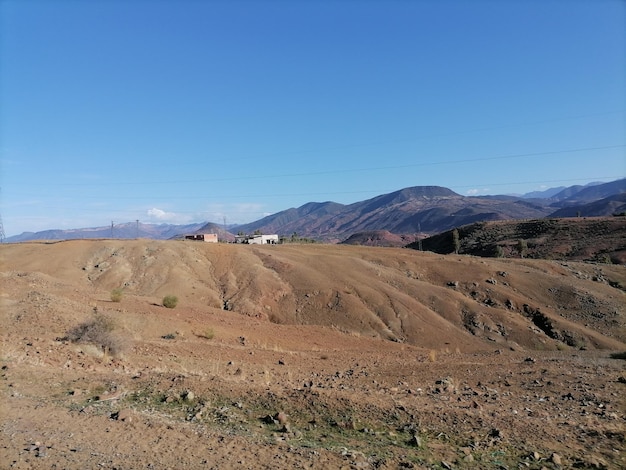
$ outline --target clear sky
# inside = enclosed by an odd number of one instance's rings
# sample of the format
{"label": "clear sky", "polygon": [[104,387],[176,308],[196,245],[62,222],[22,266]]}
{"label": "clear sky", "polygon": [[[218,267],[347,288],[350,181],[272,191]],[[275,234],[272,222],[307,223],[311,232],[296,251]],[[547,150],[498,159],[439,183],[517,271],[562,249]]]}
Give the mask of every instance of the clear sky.
{"label": "clear sky", "polygon": [[0,1],[0,211],[7,236],[44,229],[101,226],[129,221],[181,223],[205,221],[243,223],[312,201],[355,202],[410,186],[440,185],[464,195],[523,193],[549,187],[613,180],[626,176],[626,34],[626,1],[614,0],[271,1],[7,0]]}

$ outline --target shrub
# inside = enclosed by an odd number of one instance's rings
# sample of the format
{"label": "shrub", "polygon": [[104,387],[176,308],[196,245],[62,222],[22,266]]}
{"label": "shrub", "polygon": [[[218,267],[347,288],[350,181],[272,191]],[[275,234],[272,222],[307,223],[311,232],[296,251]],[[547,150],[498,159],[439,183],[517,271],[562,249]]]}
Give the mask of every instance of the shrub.
{"label": "shrub", "polygon": [[110,295],[110,298],[112,302],[121,302],[123,295],[123,290],[120,288],[115,288],[117,289],[113,289]]}
{"label": "shrub", "polygon": [[211,328],[206,328],[204,331],[196,335],[199,337],[209,340],[213,339],[215,335],[214,330]]}
{"label": "shrub", "polygon": [[84,343],[93,344],[102,348],[103,352],[115,356],[119,355],[124,350],[124,342],[119,336],[113,333],[115,325],[112,319],[102,315],[96,315],[94,318],[79,325],[68,331],[66,339],[75,343]]}
{"label": "shrub", "polygon": [[176,296],[172,295],[168,295],[163,298],[162,303],[166,308],[170,308],[172,309],[176,307],[178,303],[178,299]]}

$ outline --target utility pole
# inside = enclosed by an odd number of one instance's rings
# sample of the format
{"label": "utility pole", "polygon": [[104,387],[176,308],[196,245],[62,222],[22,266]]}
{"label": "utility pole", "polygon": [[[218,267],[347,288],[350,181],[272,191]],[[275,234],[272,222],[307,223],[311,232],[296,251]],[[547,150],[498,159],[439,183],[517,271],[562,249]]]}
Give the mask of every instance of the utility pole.
{"label": "utility pole", "polygon": [[113,238],[113,235],[114,223],[115,222],[111,221],[110,237],[111,238]]}
{"label": "utility pole", "polygon": [[136,237],[138,240],[139,236],[139,219],[136,219]]}
{"label": "utility pole", "polygon": [[3,243],[5,239],[5,235],[1,214],[0,216],[0,243]]}

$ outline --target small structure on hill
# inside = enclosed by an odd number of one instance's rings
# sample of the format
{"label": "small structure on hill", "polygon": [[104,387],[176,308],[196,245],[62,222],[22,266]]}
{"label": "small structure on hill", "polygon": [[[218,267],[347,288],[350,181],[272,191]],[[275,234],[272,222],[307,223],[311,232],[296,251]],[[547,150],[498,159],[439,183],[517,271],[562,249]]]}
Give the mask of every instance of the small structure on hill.
{"label": "small structure on hill", "polygon": [[218,242],[218,238],[217,234],[213,233],[209,233],[207,234],[189,234],[184,236],[185,240],[202,241],[206,242],[217,243]]}
{"label": "small structure on hill", "polygon": [[235,237],[235,242],[243,244],[279,244],[279,238],[277,234],[268,235],[254,234],[252,235],[239,235]]}

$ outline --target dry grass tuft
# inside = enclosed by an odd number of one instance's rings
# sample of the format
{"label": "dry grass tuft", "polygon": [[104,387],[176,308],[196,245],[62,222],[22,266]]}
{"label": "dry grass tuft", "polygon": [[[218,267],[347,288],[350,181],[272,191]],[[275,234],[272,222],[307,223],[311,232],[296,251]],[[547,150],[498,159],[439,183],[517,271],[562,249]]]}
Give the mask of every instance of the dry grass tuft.
{"label": "dry grass tuft", "polygon": [[115,303],[121,302],[123,295],[123,289],[119,288],[115,288],[117,289],[113,289],[110,295],[110,298],[112,302],[117,302]]}
{"label": "dry grass tuft", "polygon": [[105,355],[110,354],[114,356],[119,356],[125,348],[126,344],[122,337],[114,333],[115,325],[114,321],[110,318],[101,314],[97,314],[94,318],[78,325],[68,331],[66,339],[74,343],[92,344],[101,348]]}
{"label": "dry grass tuft", "polygon": [[206,328],[205,330],[199,333],[195,333],[196,337],[203,338],[209,340],[213,339],[215,337],[215,333],[213,329],[214,328]]}
{"label": "dry grass tuft", "polygon": [[430,350],[428,356],[428,361],[431,362],[436,362],[437,360],[437,351],[435,350]]}

